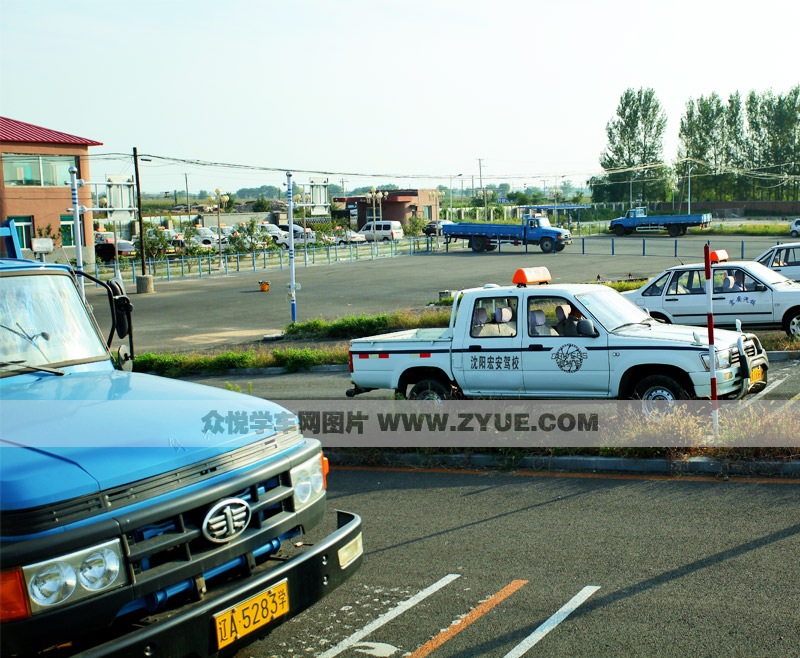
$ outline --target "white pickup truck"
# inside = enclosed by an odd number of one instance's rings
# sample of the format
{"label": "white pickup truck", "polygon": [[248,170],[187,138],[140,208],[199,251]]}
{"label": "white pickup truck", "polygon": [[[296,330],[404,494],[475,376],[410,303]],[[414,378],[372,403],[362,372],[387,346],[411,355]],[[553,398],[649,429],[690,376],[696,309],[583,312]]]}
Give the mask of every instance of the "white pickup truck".
{"label": "white pickup truck", "polygon": [[[455,296],[448,328],[406,330],[351,341],[349,360],[353,388],[346,392],[349,397],[377,389],[394,389],[396,395],[413,399],[446,399],[456,397],[639,399],[658,401],[708,398],[712,396],[707,329],[658,322],[609,286],[595,284],[539,285],[551,281],[546,267],[517,269],[511,286],[488,285],[462,291]],[[768,356],[755,335],[726,330],[714,330],[717,388],[719,398],[739,398],[767,386]]]}

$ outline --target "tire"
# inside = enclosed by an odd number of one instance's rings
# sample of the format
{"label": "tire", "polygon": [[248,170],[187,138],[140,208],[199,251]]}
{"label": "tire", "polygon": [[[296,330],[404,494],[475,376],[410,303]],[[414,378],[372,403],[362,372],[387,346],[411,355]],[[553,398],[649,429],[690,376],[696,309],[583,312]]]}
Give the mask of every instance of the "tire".
{"label": "tire", "polygon": [[452,395],[451,390],[439,381],[434,379],[426,379],[419,382],[413,386],[407,399],[414,400],[446,400],[451,399]]}
{"label": "tire", "polygon": [[651,375],[642,379],[635,387],[633,397],[648,402],[652,402],[673,403],[679,400],[686,400],[691,397],[682,386],[671,377],[663,375]]}
{"label": "tire", "polygon": [[566,245],[562,243],[557,243],[556,246],[556,251],[559,252],[563,251],[565,249]]}
{"label": "tire", "polygon": [[545,253],[549,253],[553,252],[555,246],[553,238],[546,237],[541,239],[539,245],[541,250]]}
{"label": "tire", "polygon": [[615,234],[615,235],[619,237],[623,237],[626,233],[626,231],[625,227],[621,224],[616,224],[613,229]]}
{"label": "tire", "polygon": [[470,240],[470,245],[473,252],[478,253],[483,252],[486,246],[484,238],[477,236],[473,236]]}
{"label": "tire", "polygon": [[677,225],[669,225],[667,228],[669,236],[674,238],[679,236],[680,234],[681,236],[681,227]]}
{"label": "tire", "polygon": [[680,235],[686,235],[688,228],[684,226],[681,227]]}
{"label": "tire", "polygon": [[795,238],[799,236],[800,236],[800,232],[796,231],[797,230],[792,230],[790,234],[792,238],[793,237]]}
{"label": "tire", "polygon": [[652,313],[651,317],[661,323],[666,324],[672,324],[669,318],[659,313]]}
{"label": "tire", "polygon": [[800,338],[800,309],[793,309],[787,314],[784,326],[785,331],[789,337]]}

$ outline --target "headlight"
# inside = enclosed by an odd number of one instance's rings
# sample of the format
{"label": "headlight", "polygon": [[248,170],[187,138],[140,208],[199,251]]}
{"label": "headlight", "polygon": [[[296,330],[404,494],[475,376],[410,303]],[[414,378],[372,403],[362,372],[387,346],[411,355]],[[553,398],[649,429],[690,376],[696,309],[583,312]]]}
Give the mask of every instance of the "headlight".
{"label": "headlight", "polygon": [[63,603],[77,601],[125,584],[127,579],[122,568],[122,550],[118,539],[50,560],[22,567],[32,614]]}
{"label": "headlight", "polygon": [[324,493],[325,487],[325,479],[321,455],[317,456],[296,467],[291,470],[291,478],[294,491],[295,505],[295,511],[298,511],[316,500]]}
{"label": "headlight", "polygon": [[[730,367],[731,363],[731,350],[729,349],[716,352],[715,369],[725,369]],[[710,371],[710,359],[708,353],[703,353],[701,356],[705,369]]]}

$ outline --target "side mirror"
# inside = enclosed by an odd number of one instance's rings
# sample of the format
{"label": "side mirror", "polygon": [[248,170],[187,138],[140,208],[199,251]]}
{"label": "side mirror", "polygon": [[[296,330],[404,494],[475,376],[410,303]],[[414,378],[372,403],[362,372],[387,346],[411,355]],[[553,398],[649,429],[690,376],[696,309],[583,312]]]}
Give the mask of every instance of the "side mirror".
{"label": "side mirror", "polygon": [[764,284],[760,283],[756,283],[754,289],[755,291],[759,292],[763,292],[767,290],[767,288]]}
{"label": "side mirror", "polygon": [[577,328],[577,332],[579,336],[596,337],[598,334],[593,324],[592,320],[586,319],[582,319],[578,321]]}

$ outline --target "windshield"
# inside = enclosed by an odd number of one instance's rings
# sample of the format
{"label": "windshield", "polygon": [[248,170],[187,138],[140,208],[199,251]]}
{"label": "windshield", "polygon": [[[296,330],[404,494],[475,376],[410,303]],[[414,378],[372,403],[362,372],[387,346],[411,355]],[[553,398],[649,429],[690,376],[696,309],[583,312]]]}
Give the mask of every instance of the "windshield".
{"label": "windshield", "polygon": [[[22,364],[33,366],[55,365],[104,359],[108,358],[106,346],[98,334],[71,278],[65,275],[20,275],[0,277],[0,362]],[[13,367],[0,368],[0,375],[14,371]]]}
{"label": "windshield", "polygon": [[551,228],[552,226],[549,220],[549,218],[543,216],[538,218],[539,220],[539,226],[542,228]]}
{"label": "windshield", "polygon": [[610,332],[624,325],[641,323],[651,319],[649,315],[621,294],[605,285],[597,285],[594,291],[576,294],[576,297],[604,328]]}
{"label": "windshield", "polygon": [[751,273],[759,278],[763,282],[773,286],[783,284],[796,285],[793,281],[789,279],[782,274],[773,270],[758,262],[748,263],[748,267]]}

